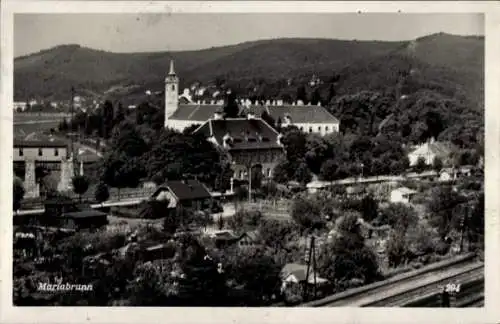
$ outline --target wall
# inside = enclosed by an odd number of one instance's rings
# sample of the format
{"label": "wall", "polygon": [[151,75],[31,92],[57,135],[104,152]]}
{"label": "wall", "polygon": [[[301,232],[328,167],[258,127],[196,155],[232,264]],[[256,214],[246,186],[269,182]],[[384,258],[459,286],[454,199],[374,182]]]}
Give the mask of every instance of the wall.
{"label": "wall", "polygon": [[[310,128],[312,128],[312,133],[318,133],[322,135],[330,134],[339,132],[339,124],[337,123],[294,123],[293,125],[297,127],[302,131],[308,133]],[[328,126],[328,132],[326,129]]]}
{"label": "wall", "polygon": [[[42,154],[40,157],[39,153],[39,148],[33,148],[29,147],[19,148],[15,147],[13,150],[13,161],[24,161],[30,159],[40,161],[61,161],[66,158],[67,154],[67,149],[63,147],[55,148],[41,148]],[[20,153],[21,148],[24,153],[21,157]],[[56,148],[58,152],[58,156],[55,153]]]}
{"label": "wall", "polygon": [[184,120],[168,119],[166,122],[166,127],[174,129],[180,132],[181,132],[186,128],[187,128],[192,125],[196,124],[200,125],[204,123],[206,121],[190,121]]}

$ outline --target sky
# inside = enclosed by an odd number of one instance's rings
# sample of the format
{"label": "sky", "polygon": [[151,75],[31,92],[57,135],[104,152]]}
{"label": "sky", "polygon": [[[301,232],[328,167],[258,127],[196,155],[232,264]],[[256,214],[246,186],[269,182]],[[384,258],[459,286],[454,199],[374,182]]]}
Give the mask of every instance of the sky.
{"label": "sky", "polygon": [[422,14],[372,13],[368,14],[340,13],[301,14],[297,13],[235,14],[228,13],[224,14],[179,14],[16,14],[14,22],[14,55],[17,57],[64,44],[77,44],[87,47],[114,52],[139,52],[193,50],[235,44],[253,40],[289,37],[370,40],[386,40],[390,41],[409,40],[435,33],[442,32],[458,35],[484,35],[484,14]]}

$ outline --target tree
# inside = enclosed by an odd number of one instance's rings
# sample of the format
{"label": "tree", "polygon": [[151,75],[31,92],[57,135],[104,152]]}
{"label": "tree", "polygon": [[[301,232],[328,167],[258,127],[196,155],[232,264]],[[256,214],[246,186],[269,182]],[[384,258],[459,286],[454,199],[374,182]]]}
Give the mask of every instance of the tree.
{"label": "tree", "polygon": [[467,227],[469,236],[469,240],[472,244],[472,249],[478,249],[484,251],[484,232],[485,220],[484,197],[484,192],[482,192],[477,199],[474,204],[470,215],[469,216],[467,224],[465,224]]}
{"label": "tree", "polygon": [[226,99],[225,104],[223,108],[224,116],[226,118],[234,118],[238,117],[239,111],[239,107],[237,102],[235,93],[232,91],[227,95]]}
{"label": "tree", "polygon": [[298,196],[292,203],[291,212],[292,219],[304,230],[312,230],[322,228],[325,226],[325,221],[321,214],[321,207],[316,204],[310,199],[306,197],[302,197]]}
{"label": "tree", "polygon": [[260,223],[258,229],[259,235],[265,245],[275,250],[276,251],[281,250],[286,248],[289,242],[293,240],[298,234],[298,225],[291,221],[284,221],[272,219],[263,219]]}
{"label": "tree", "polygon": [[439,157],[435,157],[433,161],[433,166],[432,166],[435,172],[439,173],[443,167],[443,162]]}
{"label": "tree", "polygon": [[80,196],[79,197],[81,202],[82,196],[86,191],[87,191],[89,187],[89,183],[86,177],[82,176],[74,176],[72,180],[73,191]]}
{"label": "tree", "polygon": [[421,173],[427,169],[428,167],[424,157],[420,157],[417,159],[417,163],[414,166],[414,168],[415,172],[420,173]]}
{"label": "tree", "polygon": [[236,294],[237,305],[244,306],[266,306],[271,300],[273,294],[277,294],[277,288],[279,284],[280,265],[276,263],[273,256],[268,249],[256,248],[258,249],[247,248],[245,249],[233,249],[225,252],[221,259],[221,263],[226,274],[227,280],[231,282],[234,289],[242,293]]}
{"label": "tree", "polygon": [[306,163],[302,162],[303,163],[299,163],[297,167],[294,175],[294,179],[300,183],[302,184],[306,184],[310,182],[312,178],[311,172],[309,170]]}
{"label": "tree", "polygon": [[413,208],[402,203],[390,203],[386,208],[381,209],[376,220],[377,224],[382,225],[389,225],[394,228],[401,233],[405,233],[408,228],[415,225],[418,221],[418,214]]}
{"label": "tree", "polygon": [[311,104],[313,105],[317,105],[318,103],[322,103],[322,100],[321,95],[319,91],[319,88],[315,88],[311,96]]}
{"label": "tree", "polygon": [[437,229],[441,237],[444,238],[449,233],[452,228],[458,224],[458,219],[463,215],[465,198],[455,191],[451,185],[434,188],[430,193],[430,199],[427,203],[427,208],[430,213],[429,223]]}
{"label": "tree", "polygon": [[364,220],[368,222],[370,222],[378,217],[378,205],[374,198],[373,199],[373,195],[369,194],[369,195],[364,196],[362,200],[361,201],[361,209],[360,211]]}
{"label": "tree", "polygon": [[101,203],[109,199],[110,194],[108,188],[108,187],[105,183],[101,182],[97,185],[95,192],[95,198],[98,203]]}
{"label": "tree", "polygon": [[296,98],[297,101],[302,101],[304,103],[308,102],[307,101],[307,95],[306,90],[304,85],[300,85],[297,89]]}
{"label": "tree", "polygon": [[366,284],[379,279],[380,275],[377,260],[374,252],[365,245],[364,238],[361,233],[358,219],[359,215],[356,213],[349,213],[339,218],[336,223],[336,229],[337,235],[332,243],[324,245],[319,254],[318,261],[318,267],[320,274],[333,282],[344,282],[353,279],[360,279]]}
{"label": "tree", "polygon": [[20,208],[21,206],[21,202],[24,196],[25,192],[22,182],[19,178],[15,177],[14,176],[13,183],[13,210],[17,212]]}
{"label": "tree", "polygon": [[339,168],[339,166],[336,161],[332,159],[328,159],[321,165],[320,176],[323,180],[328,181],[338,180],[338,174],[337,172]]}
{"label": "tree", "polygon": [[106,140],[107,139],[111,137],[111,132],[113,128],[114,124],[114,111],[113,104],[108,100],[104,101],[102,117],[103,136]]}
{"label": "tree", "polygon": [[331,104],[334,99],[336,95],[336,93],[334,83],[331,83],[329,87],[327,100],[327,104]]}
{"label": "tree", "polygon": [[255,229],[261,221],[263,217],[261,212],[256,210],[252,211],[242,210],[237,211],[233,216],[227,219],[227,223],[229,227],[237,232],[242,232]]}

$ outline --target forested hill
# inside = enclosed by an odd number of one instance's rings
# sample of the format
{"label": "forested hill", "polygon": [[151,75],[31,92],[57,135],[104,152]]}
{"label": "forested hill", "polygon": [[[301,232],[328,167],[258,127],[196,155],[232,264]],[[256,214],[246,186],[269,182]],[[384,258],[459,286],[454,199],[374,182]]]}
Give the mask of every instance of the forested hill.
{"label": "forested hill", "polygon": [[242,94],[259,88],[262,96],[282,96],[287,93],[293,96],[298,86],[311,79],[313,73],[327,84],[334,79],[338,94],[354,93],[359,90],[374,90],[385,89],[396,84],[400,73],[415,69],[419,74],[419,85],[425,83],[431,87],[439,87],[444,93],[453,92],[473,102],[483,99],[484,37],[458,36],[440,33],[405,42],[351,41],[316,39],[281,39],[257,41],[228,46],[195,51],[140,53],[113,53],[86,48],[76,45],[64,45],[14,59],[14,76],[15,100],[25,100],[32,97],[59,99],[68,99],[71,84],[83,95],[92,94],[101,98],[113,94],[111,90],[122,89],[121,95],[126,96],[143,93],[147,89],[161,91],[170,59],[175,59],[176,70],[181,80],[181,89],[198,81],[205,85],[228,86],[239,89]]}

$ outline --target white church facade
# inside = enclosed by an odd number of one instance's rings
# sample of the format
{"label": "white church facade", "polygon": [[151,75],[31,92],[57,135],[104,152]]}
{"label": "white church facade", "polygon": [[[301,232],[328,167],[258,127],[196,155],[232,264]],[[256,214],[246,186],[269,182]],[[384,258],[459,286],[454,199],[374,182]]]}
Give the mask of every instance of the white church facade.
{"label": "white church facade", "polygon": [[[340,121],[323,107],[318,105],[303,105],[300,102],[292,105],[283,104],[280,100],[271,102],[269,101],[262,105],[257,104],[253,105],[247,100],[241,100],[241,109],[259,116],[265,111],[277,122],[281,121],[282,126],[287,126],[294,125],[304,132],[313,133],[317,133],[323,135],[334,133],[339,131]],[[173,60],[171,61],[169,72],[165,79],[165,119],[164,124],[165,128],[171,128],[181,132],[189,126],[203,124],[210,119],[223,110],[224,102],[220,100],[207,103],[198,101],[197,103],[184,101],[185,94],[179,96],[179,79],[175,72]]]}

